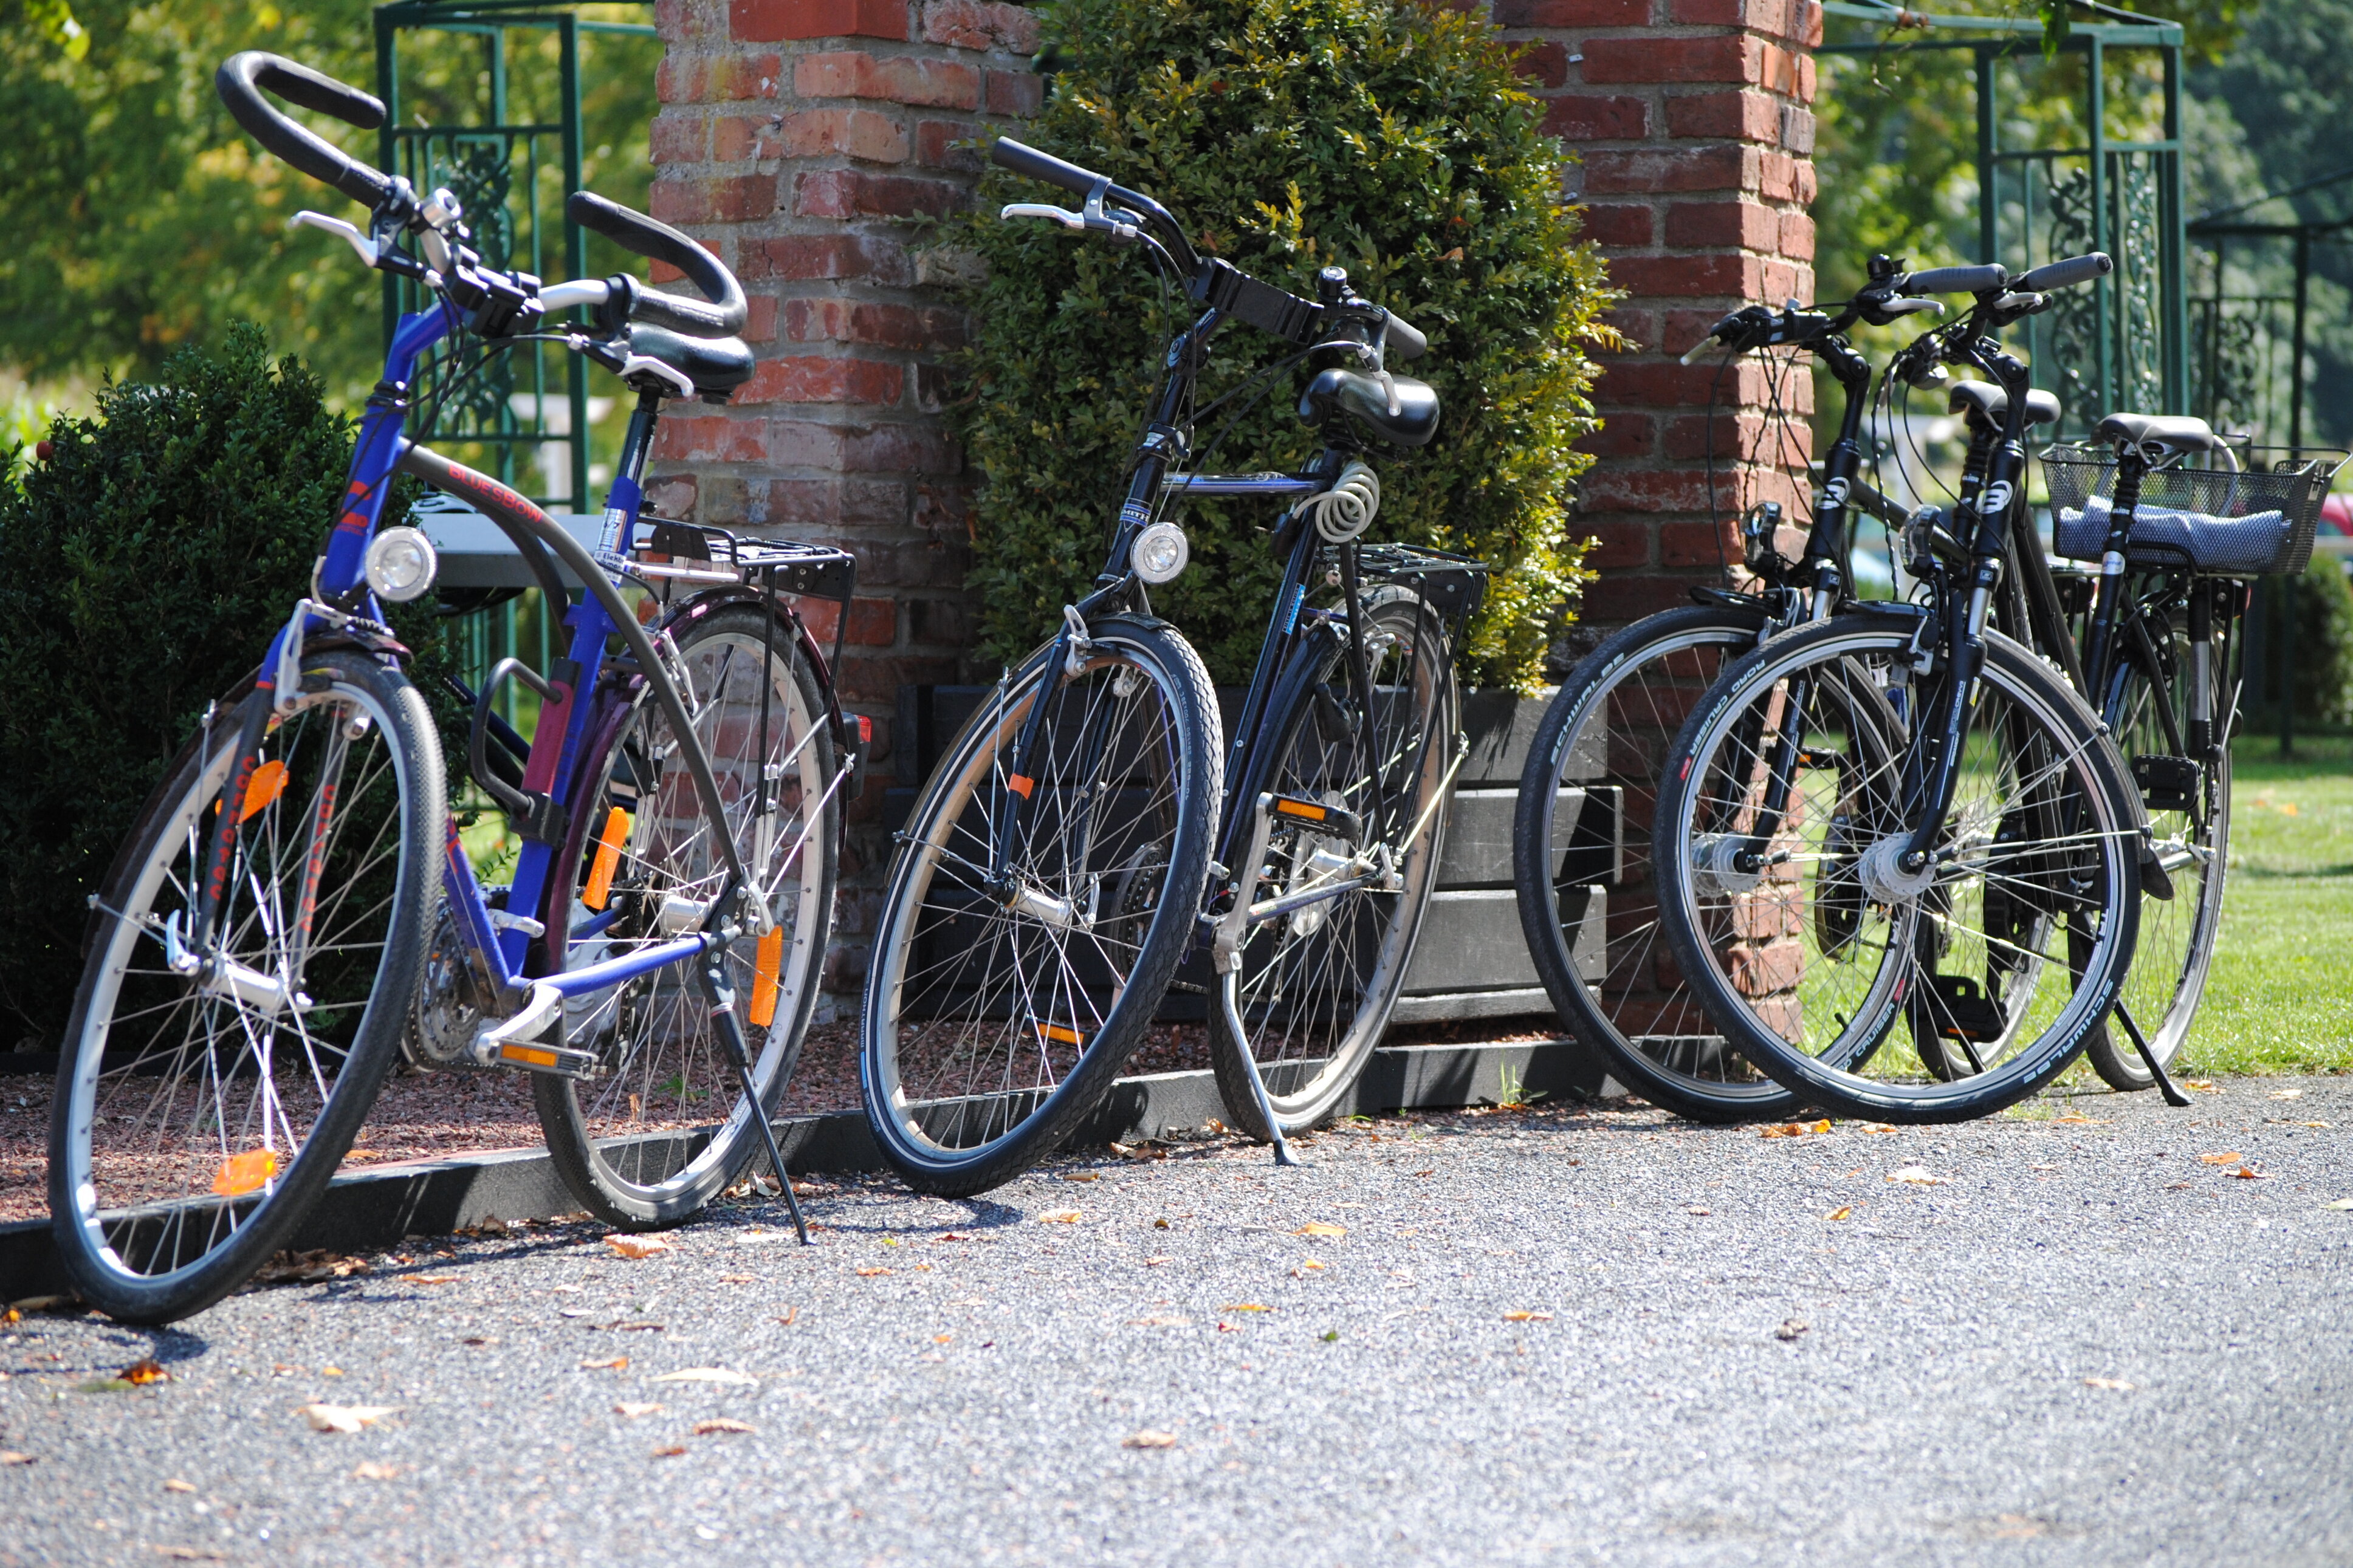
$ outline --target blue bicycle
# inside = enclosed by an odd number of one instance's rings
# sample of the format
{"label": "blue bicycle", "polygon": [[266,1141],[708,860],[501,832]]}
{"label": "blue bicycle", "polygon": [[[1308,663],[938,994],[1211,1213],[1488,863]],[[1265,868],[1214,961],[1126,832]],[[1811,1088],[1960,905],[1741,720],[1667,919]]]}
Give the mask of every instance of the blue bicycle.
{"label": "blue bicycle", "polygon": [[[807,1029],[828,936],[845,794],[860,773],[865,727],[835,702],[826,658],[790,601],[850,598],[855,564],[846,553],[641,518],[641,479],[664,398],[722,402],[752,374],[741,289],[723,266],[684,235],[589,194],[571,198],[572,217],[631,251],[677,267],[708,302],[651,290],[626,275],[553,285],[480,264],[456,202],[354,162],[283,114],[263,93],[369,130],[385,113],[375,99],[278,56],[246,52],[224,64],[216,83],[235,118],[263,147],[369,208],[366,229],[308,212],[292,221],[341,236],[369,266],[422,284],[427,308],[401,318],[359,429],[347,490],[302,596],[248,682],[215,702],[154,794],[95,900],[51,1122],[50,1198],[60,1254],[82,1296],[118,1319],[163,1322],[202,1309],[246,1279],[283,1244],[328,1184],[403,1048],[420,1068],[529,1070],[554,1161],[587,1208],[624,1226],[671,1224],[701,1209],[763,1146],[791,1204],[770,1121]],[[509,882],[483,888],[451,818],[439,736],[382,609],[428,592],[436,563],[424,534],[378,525],[389,487],[401,472],[466,499],[506,532],[571,632],[568,653],[543,675],[505,660],[474,698],[468,766],[522,842]],[[522,495],[413,441],[478,359],[523,342],[556,342],[615,371],[638,398],[593,553]],[[491,699],[512,679],[539,695],[536,733],[528,742],[492,716]]]}

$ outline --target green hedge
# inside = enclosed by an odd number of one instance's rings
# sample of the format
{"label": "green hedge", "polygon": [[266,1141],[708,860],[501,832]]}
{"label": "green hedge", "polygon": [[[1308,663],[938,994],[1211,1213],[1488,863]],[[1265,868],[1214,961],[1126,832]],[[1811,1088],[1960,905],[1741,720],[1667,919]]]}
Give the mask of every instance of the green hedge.
{"label": "green hedge", "polygon": [[[1154,195],[1178,216],[1204,251],[1311,297],[1316,269],[1338,262],[1366,296],[1391,306],[1430,335],[1430,355],[1402,369],[1433,383],[1445,403],[1441,436],[1420,454],[1379,458],[1384,501],[1374,536],[1469,551],[1501,569],[1464,659],[1468,679],[1527,686],[1538,680],[1548,633],[1582,574],[1569,513],[1572,480],[1589,463],[1571,445],[1594,428],[1587,345],[1612,340],[1597,317],[1609,301],[1601,262],[1562,196],[1565,156],[1513,71],[1514,51],[1485,21],[1413,0],[1057,0],[1040,12],[1049,49],[1064,58],[1041,114],[1020,138]],[[972,521],[986,651],[1008,658],[1037,642],[1095,573],[1173,317],[1140,252],[1074,242],[1047,225],[996,221],[1000,203],[1060,195],[998,171],[982,184],[982,211],[950,236],[988,264],[968,300],[975,322],[952,415],[982,485]],[[1244,678],[1280,572],[1261,537],[1270,511],[1229,506],[1192,510],[1193,568],[1154,602],[1193,638],[1221,681]],[[1288,468],[1312,450],[1312,436],[1291,414],[1296,380],[1282,382],[1213,458],[1219,470]],[[1292,350],[1238,324],[1220,332],[1203,393],[1211,396]]]}
{"label": "green hedge", "polygon": [[[0,859],[0,1047],[56,1048],[79,977],[86,907],[143,801],[210,701],[249,672],[308,582],[322,533],[334,516],[351,456],[353,422],[327,409],[319,380],[292,357],[271,363],[259,330],[235,328],[218,353],[185,349],[168,361],[155,384],[109,385],[95,418],[59,417],[50,428],[47,460],[20,468],[0,489],[0,768],[13,807],[10,852]],[[435,642],[429,616],[401,616],[404,637]]]}

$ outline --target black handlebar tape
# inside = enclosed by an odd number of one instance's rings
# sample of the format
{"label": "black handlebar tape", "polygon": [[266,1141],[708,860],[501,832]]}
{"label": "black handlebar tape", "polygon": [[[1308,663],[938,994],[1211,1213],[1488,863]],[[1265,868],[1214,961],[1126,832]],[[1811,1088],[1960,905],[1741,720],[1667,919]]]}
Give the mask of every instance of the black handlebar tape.
{"label": "black handlebar tape", "polygon": [[709,304],[649,289],[639,289],[630,312],[634,320],[674,331],[685,336],[706,339],[733,336],[741,331],[748,316],[744,297],[734,275],[710,251],[680,231],[585,190],[567,198],[566,214],[572,221],[611,240],[633,253],[674,267],[711,300]]}
{"label": "black handlebar tape", "polygon": [[2010,280],[2010,289],[2019,293],[2039,293],[2091,281],[2110,275],[2115,265],[2107,254],[2094,252],[2050,263]]}
{"label": "black handlebar tape", "polygon": [[2000,263],[1933,268],[1911,273],[1901,280],[1901,291],[1907,294],[1957,293],[1977,293],[2003,287],[2008,281],[2008,271]]}
{"label": "black handlebar tape", "polygon": [[1386,346],[1398,353],[1399,357],[1409,361],[1421,357],[1427,350],[1428,342],[1426,335],[1392,311],[1388,318]]}
{"label": "black handlebar tape", "polygon": [[382,173],[348,156],[283,114],[263,96],[264,90],[302,108],[332,115],[363,130],[375,130],[383,125],[386,110],[377,99],[295,62],[263,51],[244,51],[225,61],[216,73],[216,89],[237,122],[263,147],[297,170],[332,186],[355,201],[374,209],[391,189],[391,182]]}
{"label": "black handlebar tape", "polygon": [[992,145],[990,156],[999,165],[1018,174],[1084,195],[1104,182],[1104,177],[1011,139],[1002,137]]}

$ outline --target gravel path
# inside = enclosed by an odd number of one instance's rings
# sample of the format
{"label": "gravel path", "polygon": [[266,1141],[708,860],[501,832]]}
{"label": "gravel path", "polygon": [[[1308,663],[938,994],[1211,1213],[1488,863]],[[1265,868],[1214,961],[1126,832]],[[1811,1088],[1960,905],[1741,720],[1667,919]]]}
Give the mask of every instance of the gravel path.
{"label": "gravel path", "polygon": [[[133,1331],[89,1317],[35,1313],[0,1337],[0,1562],[1057,1563],[2341,1563],[2353,1556],[2353,1312],[2348,1311],[2353,1192],[2353,1080],[2228,1080],[2188,1112],[2100,1094],[1959,1129],[1778,1136],[1689,1127],[1644,1110],[1419,1116],[1321,1136],[1295,1173],[1222,1140],[1149,1161],[1071,1160],[972,1203],[920,1201],[887,1184],[827,1185],[810,1196],[819,1246],[797,1249],[774,1209],[718,1212],[633,1262],[586,1226],[553,1225],[373,1258],[350,1279],[251,1289],[172,1331]],[[311,1402],[394,1408],[355,1435],[311,1431],[296,1410]],[[152,1354],[171,1379],[134,1388],[100,1381]]]}

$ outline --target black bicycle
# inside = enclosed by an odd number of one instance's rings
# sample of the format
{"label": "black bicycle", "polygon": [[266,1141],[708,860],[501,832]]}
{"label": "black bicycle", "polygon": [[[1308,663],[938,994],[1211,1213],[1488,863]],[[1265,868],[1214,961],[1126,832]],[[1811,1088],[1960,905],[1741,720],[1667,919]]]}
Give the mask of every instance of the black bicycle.
{"label": "black bicycle", "polygon": [[[1055,222],[1076,234],[1138,247],[1184,282],[1200,315],[1168,344],[1166,378],[1141,437],[1094,591],[1066,609],[1057,635],[1004,678],[944,752],[898,838],[865,992],[860,1064],[867,1118],[883,1154],[912,1186],[953,1196],[999,1185],[1050,1151],[1095,1109],[1161,1009],[1189,952],[1208,948],[1213,979],[1176,991],[1176,1011],[1206,1010],[1212,1058],[1233,1125],[1289,1152],[1284,1136],[1334,1114],[1369,1057],[1401,987],[1440,854],[1447,786],[1462,756],[1451,647],[1483,591],[1484,565],[1455,555],[1365,540],[1380,501],[1370,444],[1420,447],[1436,433],[1440,409],[1433,389],[1385,369],[1386,352],[1419,356],[1424,336],[1326,268],[1309,300],[1197,254],[1176,218],[1149,196],[1010,140],[996,142],[996,163],[1083,196],[1082,210],[1015,203],[1003,216]],[[1217,702],[1200,659],[1176,629],[1152,615],[1149,590],[1183,572],[1190,553],[1177,509],[1193,496],[1259,496],[1292,502],[1273,537],[1286,569],[1230,751],[1219,747]],[[1197,378],[1211,335],[1231,320],[1291,342],[1313,372],[1297,410],[1326,444],[1298,473],[1222,476],[1190,472]]]}

